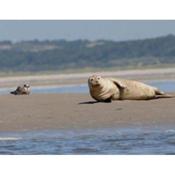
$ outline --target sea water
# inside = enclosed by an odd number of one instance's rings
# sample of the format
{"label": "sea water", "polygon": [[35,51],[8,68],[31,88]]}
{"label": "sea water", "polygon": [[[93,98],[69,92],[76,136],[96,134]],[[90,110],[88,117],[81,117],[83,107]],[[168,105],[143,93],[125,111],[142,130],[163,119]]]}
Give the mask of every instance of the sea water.
{"label": "sea water", "polygon": [[[86,84],[80,84],[76,85],[70,85],[48,86],[43,86],[31,87],[32,94],[37,94],[60,93],[87,93],[89,92],[88,85]],[[146,83],[153,86],[157,87],[161,90],[167,92],[171,92],[175,91],[175,80],[155,80],[153,81],[145,81],[145,83]],[[9,94],[10,91],[14,90],[14,88],[0,88],[0,94]]]}
{"label": "sea water", "polygon": [[162,127],[158,127],[146,128],[139,127],[117,128],[106,128],[94,129],[72,130],[67,130],[29,131],[12,133],[8,132],[0,133],[0,154],[13,155],[28,155],[33,154],[38,155],[42,154],[61,155],[100,155],[98,154],[107,155],[115,155],[148,154],[175,154],[175,130],[170,127]]}

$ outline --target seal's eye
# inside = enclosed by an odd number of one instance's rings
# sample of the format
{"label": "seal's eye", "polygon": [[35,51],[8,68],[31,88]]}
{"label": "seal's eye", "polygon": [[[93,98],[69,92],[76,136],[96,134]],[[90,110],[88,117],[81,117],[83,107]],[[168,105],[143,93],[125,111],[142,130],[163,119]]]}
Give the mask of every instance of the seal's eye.
{"label": "seal's eye", "polygon": [[98,77],[97,79],[99,80],[101,78]]}
{"label": "seal's eye", "polygon": [[90,80],[91,81],[93,81],[92,77]]}

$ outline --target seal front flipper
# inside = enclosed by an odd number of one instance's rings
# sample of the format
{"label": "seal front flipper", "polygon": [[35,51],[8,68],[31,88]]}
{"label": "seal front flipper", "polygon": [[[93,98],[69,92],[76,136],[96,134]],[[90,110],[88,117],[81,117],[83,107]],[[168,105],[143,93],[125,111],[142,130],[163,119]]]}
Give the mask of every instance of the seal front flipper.
{"label": "seal front flipper", "polygon": [[106,99],[103,101],[106,103],[111,103],[112,102],[112,98],[111,97]]}
{"label": "seal front flipper", "polygon": [[119,80],[115,79],[111,79],[112,82],[120,89],[125,89],[127,87]]}

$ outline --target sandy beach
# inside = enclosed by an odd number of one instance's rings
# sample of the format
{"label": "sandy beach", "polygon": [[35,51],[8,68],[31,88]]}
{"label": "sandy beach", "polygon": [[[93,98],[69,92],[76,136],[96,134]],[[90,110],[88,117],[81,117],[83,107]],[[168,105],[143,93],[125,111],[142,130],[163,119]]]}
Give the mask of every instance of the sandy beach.
{"label": "sandy beach", "polygon": [[174,106],[175,102],[175,98],[167,99],[160,99],[144,101],[117,101],[110,103],[85,103],[94,100],[87,94],[32,94],[28,96],[20,96],[2,95],[0,99],[0,131],[19,131],[32,130],[55,129],[69,129],[90,128],[113,127],[121,127],[131,125],[135,126],[140,125],[146,126],[147,125],[175,124],[175,110]]}
{"label": "sandy beach", "polygon": [[[131,125],[144,125],[142,126],[150,125],[175,124],[175,110],[174,106],[175,102],[175,98],[167,99],[160,99],[145,101],[116,101],[108,104],[104,103],[85,103],[93,100],[89,94],[32,94],[28,96],[14,96],[9,94],[9,95],[0,95],[0,131],[17,131],[32,130],[55,129],[70,129],[112,127],[121,127]],[[15,86],[28,82],[32,87],[37,86],[63,85],[70,84],[87,83],[87,77],[94,73],[85,73],[83,74],[67,74],[31,76],[9,77],[0,77],[0,87],[17,87]],[[127,71],[107,72],[101,72],[100,74],[107,77],[117,77],[140,80],[163,79],[175,79],[175,68],[168,68],[164,69],[134,70]]]}

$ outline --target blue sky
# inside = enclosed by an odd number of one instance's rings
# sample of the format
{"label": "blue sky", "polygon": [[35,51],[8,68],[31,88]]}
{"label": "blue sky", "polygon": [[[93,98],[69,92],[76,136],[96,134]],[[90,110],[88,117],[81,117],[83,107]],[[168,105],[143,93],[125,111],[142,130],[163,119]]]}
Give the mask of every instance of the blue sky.
{"label": "blue sky", "polygon": [[72,20],[74,21],[68,20],[37,20],[8,20],[10,21],[4,20],[0,20],[0,40],[10,40],[14,41],[40,39],[41,40],[50,39],[48,40],[57,39],[65,39],[69,40],[84,39],[94,40],[99,39],[106,39],[118,41],[131,39],[135,39],[150,38],[170,34],[175,34],[175,20],[145,20],[113,20]]}

